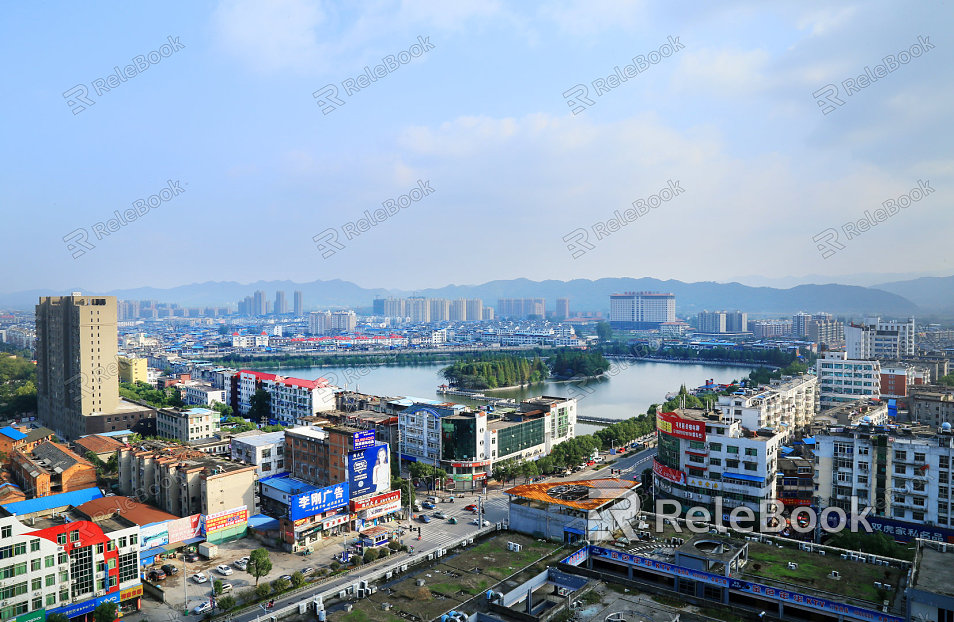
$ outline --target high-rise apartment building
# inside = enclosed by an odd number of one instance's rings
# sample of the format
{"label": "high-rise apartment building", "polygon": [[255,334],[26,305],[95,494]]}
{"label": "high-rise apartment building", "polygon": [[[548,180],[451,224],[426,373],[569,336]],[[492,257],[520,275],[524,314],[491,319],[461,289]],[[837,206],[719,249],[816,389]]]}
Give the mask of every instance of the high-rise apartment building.
{"label": "high-rise apartment building", "polygon": [[614,328],[627,329],[658,329],[661,323],[675,322],[675,295],[671,293],[645,292],[627,292],[620,294],[611,294],[610,299],[610,323]]}
{"label": "high-rise apartment building", "polygon": [[722,311],[703,311],[698,314],[697,319],[698,330],[703,333],[714,333],[719,334],[727,332],[726,312]]}
{"label": "high-rise apartment building", "polygon": [[445,322],[450,320],[450,302],[446,299],[430,299],[430,321],[435,322]]}
{"label": "high-rise apartment building", "polygon": [[568,298],[558,298],[556,301],[556,315],[557,319],[566,319],[570,317],[570,311],[569,302],[570,302]]}
{"label": "high-rise apartment building", "polygon": [[739,333],[748,332],[748,322],[747,313],[736,310],[737,311],[726,312],[726,332],[733,333]]}
{"label": "high-rise apartment building", "polygon": [[467,321],[481,321],[483,319],[483,301],[480,299],[465,299],[466,317]]}
{"label": "high-rise apartment building", "polygon": [[849,358],[847,353],[829,351],[816,361],[816,374],[818,381],[819,404],[823,409],[833,407],[845,402],[851,402],[864,398],[880,396],[880,363],[875,360],[861,360]]}
{"label": "high-rise apartment building", "polygon": [[877,317],[865,319],[861,324],[847,324],[844,329],[846,349],[849,357],[856,359],[880,359],[896,360],[906,357],[913,357],[916,351],[915,344],[915,319],[912,317],[905,321],[882,321]]}
{"label": "high-rise apartment building", "polygon": [[[118,382],[119,367],[117,353],[117,299],[110,296],[84,296],[76,292],[69,296],[40,298],[36,306],[38,415],[43,423],[56,431],[59,437],[70,440],[89,433],[106,430],[94,429],[101,424],[98,417],[113,413],[125,406],[119,399]],[[120,429],[129,428],[141,418],[140,408],[135,408],[136,416]]]}
{"label": "high-rise apartment building", "polygon": [[816,319],[814,318],[808,321],[805,337],[809,340],[815,343],[828,345],[829,347],[836,346],[841,346],[844,342],[844,325],[840,322],[829,319]]}
{"label": "high-rise apartment building", "polygon": [[806,336],[808,329],[808,322],[810,322],[812,318],[811,314],[803,312],[798,312],[792,316],[792,333],[796,336]]}
{"label": "high-rise apartment building", "polygon": [[357,321],[357,317],[354,311],[350,310],[345,311],[335,311],[331,313],[331,329],[335,332],[355,332]]}
{"label": "high-rise apartment building", "polygon": [[279,315],[283,315],[288,313],[288,307],[284,291],[279,290],[276,291],[275,300],[272,308],[274,314]]}
{"label": "high-rise apartment building", "polygon": [[322,335],[331,332],[331,313],[328,311],[317,311],[309,313],[309,333],[315,335]]}
{"label": "high-rise apartment building", "polygon": [[411,322],[416,323],[427,323],[431,321],[431,308],[430,301],[423,297],[412,297],[407,299],[407,314],[410,318]]}
{"label": "high-rise apartment building", "polygon": [[530,318],[537,318],[542,319],[546,317],[546,303],[544,298],[506,298],[497,300],[497,309],[496,316],[502,318],[511,318],[515,319]]}
{"label": "high-rise apartment building", "polygon": [[254,292],[252,303],[251,315],[266,315],[267,311],[267,302],[265,292],[261,290],[258,290]]}
{"label": "high-rise apartment building", "polygon": [[293,312],[296,317],[301,317],[303,314],[303,292],[300,290],[295,290],[293,297]]}
{"label": "high-rise apartment building", "polygon": [[457,299],[450,302],[450,321],[464,322],[463,321],[468,321],[466,299]]}

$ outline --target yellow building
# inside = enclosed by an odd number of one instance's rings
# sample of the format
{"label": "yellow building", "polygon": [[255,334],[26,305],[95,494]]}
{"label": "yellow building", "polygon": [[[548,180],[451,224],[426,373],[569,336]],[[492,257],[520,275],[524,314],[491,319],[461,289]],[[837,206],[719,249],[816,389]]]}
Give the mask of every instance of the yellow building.
{"label": "yellow building", "polygon": [[147,382],[147,360],[143,358],[133,358],[118,356],[118,366],[119,380],[124,383]]}

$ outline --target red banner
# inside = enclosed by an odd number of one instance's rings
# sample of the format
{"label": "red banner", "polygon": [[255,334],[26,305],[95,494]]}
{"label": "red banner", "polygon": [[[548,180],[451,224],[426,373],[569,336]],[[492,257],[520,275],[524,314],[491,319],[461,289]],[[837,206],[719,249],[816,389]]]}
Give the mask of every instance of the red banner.
{"label": "red banner", "polygon": [[681,418],[675,413],[657,413],[657,428],[661,431],[670,435],[688,440],[704,442],[706,438],[705,425],[705,421],[690,420]]}
{"label": "red banner", "polygon": [[653,473],[674,483],[681,484],[686,484],[686,477],[683,472],[664,465],[655,460],[653,462]]}
{"label": "red banner", "polygon": [[781,503],[786,506],[811,506],[813,500],[809,499],[787,498],[778,498],[777,500]]}
{"label": "red banner", "polygon": [[386,504],[395,500],[401,500],[401,491],[397,490],[372,497],[368,499],[352,501],[352,512],[357,512],[366,509]]}

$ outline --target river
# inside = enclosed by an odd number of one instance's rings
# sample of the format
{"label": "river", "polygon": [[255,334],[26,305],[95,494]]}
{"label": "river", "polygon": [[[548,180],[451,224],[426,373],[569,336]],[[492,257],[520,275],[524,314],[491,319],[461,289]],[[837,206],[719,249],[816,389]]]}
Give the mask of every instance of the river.
{"label": "river", "polygon": [[[645,412],[652,403],[662,403],[667,393],[677,391],[683,383],[690,389],[704,384],[708,378],[720,383],[744,378],[753,368],[724,364],[686,364],[652,361],[611,361],[612,366],[606,378],[580,383],[546,381],[528,387],[487,392],[488,395],[518,399],[541,395],[565,396],[576,394],[579,414],[622,420]],[[427,363],[422,365],[384,366],[277,368],[268,371],[286,376],[310,379],[323,377],[338,386],[375,395],[413,397],[449,401],[472,405],[477,403],[460,396],[440,395],[435,390],[444,382],[438,373],[448,363]],[[577,434],[590,434],[599,427],[586,424],[577,424]]]}

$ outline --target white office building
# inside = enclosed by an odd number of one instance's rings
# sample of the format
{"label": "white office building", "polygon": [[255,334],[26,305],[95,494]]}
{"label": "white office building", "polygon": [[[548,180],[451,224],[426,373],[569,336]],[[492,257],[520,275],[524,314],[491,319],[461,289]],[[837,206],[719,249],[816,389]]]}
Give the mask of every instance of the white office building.
{"label": "white office building", "polygon": [[906,357],[912,357],[916,354],[915,339],[915,319],[912,317],[905,321],[882,321],[877,317],[865,319],[861,324],[846,324],[844,330],[846,349],[849,358],[856,359],[869,359],[896,360]]}
{"label": "white office building", "polygon": [[157,411],[156,419],[157,435],[163,438],[172,439],[187,443],[210,439],[220,431],[220,413],[214,410],[198,407],[189,409],[182,409],[162,408]]}
{"label": "white office building", "polygon": [[231,440],[231,459],[235,461],[256,466],[259,478],[287,472],[284,453],[285,441],[284,431],[264,433],[255,430],[234,435]]}
{"label": "white office building", "polygon": [[702,506],[715,513],[720,502],[725,521],[733,508],[741,506],[750,508],[755,516],[759,516],[760,502],[776,498],[777,455],[784,435],[767,429],[752,430],[743,426],[740,420],[721,410],[679,409],[670,413],[657,413],[658,452],[653,462],[654,486],[657,500],[672,499],[685,509],[694,506]]}
{"label": "white office building", "polygon": [[787,377],[780,380],[773,381],[771,385],[743,391],[738,394],[720,397],[717,406],[728,416],[740,420],[743,427],[753,430],[766,428],[781,433],[786,441],[798,433],[806,430],[815,416],[817,377],[807,374],[794,377]]}
{"label": "white office building", "polygon": [[[832,506],[850,510],[851,497],[857,497],[859,506],[871,506],[873,515],[928,525],[953,526],[951,507],[952,467],[954,463],[954,443],[949,424],[939,429],[926,426],[879,426],[864,423],[854,426],[832,426],[826,433],[815,435],[816,503],[821,508]],[[879,482],[878,473],[884,476]]]}
{"label": "white office building", "polygon": [[627,292],[620,294],[611,294],[610,299],[610,323],[614,328],[627,329],[658,329],[661,323],[675,322],[675,295],[671,293],[645,292]]}
{"label": "white office building", "polygon": [[846,352],[828,352],[816,361],[816,374],[818,379],[819,406],[824,409],[846,402],[852,402],[865,397],[878,397],[880,393],[880,363],[875,360],[862,360],[849,358]]}
{"label": "white office building", "polygon": [[257,390],[262,389],[270,395],[270,418],[284,425],[300,425],[302,418],[333,410],[335,407],[334,388],[323,378],[312,380],[285,377],[269,373],[246,370],[242,370],[237,373],[237,400],[239,414],[245,416],[251,408],[251,400]]}
{"label": "white office building", "polygon": [[192,381],[185,384],[183,398],[184,403],[191,405],[210,406],[215,403],[225,403],[225,390],[220,388],[216,388],[210,383],[204,382]]}

